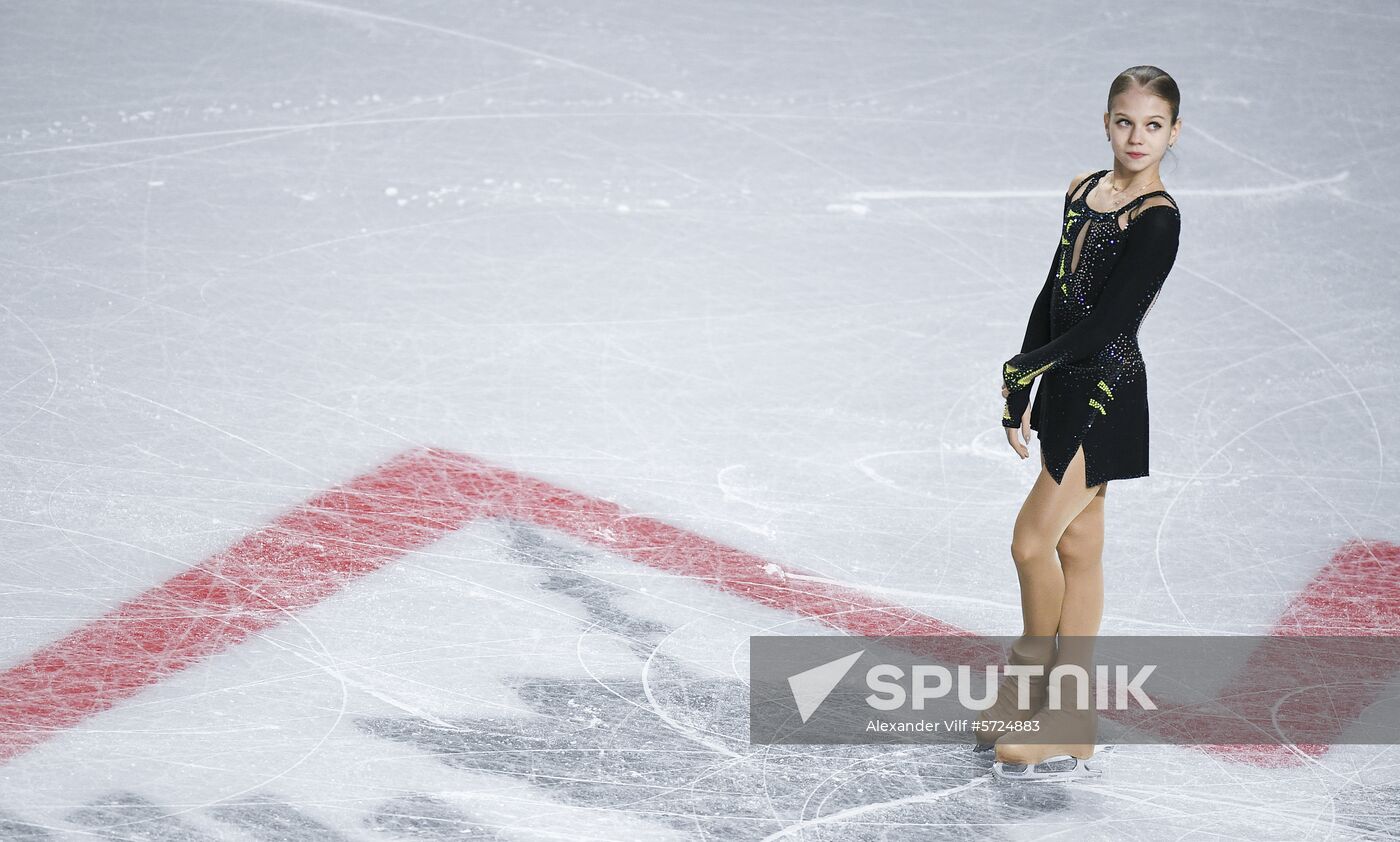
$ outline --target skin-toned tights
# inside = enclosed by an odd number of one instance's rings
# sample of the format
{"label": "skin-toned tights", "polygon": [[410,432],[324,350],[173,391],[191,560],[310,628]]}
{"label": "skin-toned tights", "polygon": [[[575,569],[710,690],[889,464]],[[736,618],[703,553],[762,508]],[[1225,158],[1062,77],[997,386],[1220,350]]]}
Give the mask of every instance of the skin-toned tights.
{"label": "skin-toned tights", "polygon": [[1103,587],[1104,507],[1107,483],[1085,489],[1084,456],[1082,445],[1068,466],[1061,484],[1056,484],[1041,459],[1042,468],[1015,521],[1011,550],[1020,583],[1024,629],[1026,635],[1094,636],[1099,632],[1103,609]]}
{"label": "skin-toned tights", "polygon": [[[1104,544],[1104,510],[1107,482],[1086,489],[1083,446],[1068,465],[1061,484],[1056,484],[1041,459],[1042,468],[1016,519],[1011,549],[1020,584],[1025,636],[1076,637],[1075,646],[1057,652],[1057,663],[1076,662],[1092,672],[1092,642],[1099,629],[1103,612],[1104,590],[1102,555]],[[1095,713],[1073,716],[1080,724],[1062,732],[1088,742],[1069,742],[1054,744],[1017,744],[1011,734],[997,743],[996,758],[1003,761],[1035,763],[1054,755],[1069,754],[1086,759],[1094,754],[1093,736]]]}

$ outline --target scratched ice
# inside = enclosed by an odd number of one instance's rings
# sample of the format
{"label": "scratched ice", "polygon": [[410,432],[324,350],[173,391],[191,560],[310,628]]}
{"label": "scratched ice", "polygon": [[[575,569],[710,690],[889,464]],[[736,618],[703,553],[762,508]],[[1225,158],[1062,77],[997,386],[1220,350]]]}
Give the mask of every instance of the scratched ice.
{"label": "scratched ice", "polygon": [[[507,720],[466,720],[438,723],[391,717],[364,721],[361,726],[375,735],[416,745],[450,765],[523,778],[586,807],[626,811],[713,839],[763,839],[796,825],[810,839],[883,839],[897,826],[926,839],[965,839],[967,825],[981,823],[997,798],[989,788],[947,804],[929,795],[966,785],[987,770],[969,751],[948,746],[889,748],[840,747],[811,751],[801,747],[748,745],[746,687],[735,679],[707,679],[675,659],[657,653],[656,646],[674,629],[630,615],[613,602],[617,591],[579,568],[587,556],[557,548],[530,528],[513,528],[510,548],[522,561],[541,565],[550,572],[542,587],[580,599],[596,629],[624,639],[649,666],[643,680],[601,683],[587,680],[540,680],[521,675],[513,684],[536,716]],[[986,838],[1008,838],[989,828]],[[878,811],[878,820],[860,817]]]}
{"label": "scratched ice", "polygon": [[[260,0],[175,4],[17,0],[0,5],[0,278],[0,840],[572,840],[1041,838],[1396,838],[1400,833],[1396,748],[1346,745],[1271,767],[1184,747],[1122,747],[1102,784],[1032,789],[996,786],[970,754],[942,746],[838,749],[747,745],[745,641],[750,634],[850,633],[850,614],[822,602],[834,587],[947,626],[1000,636],[1021,631],[1010,531],[1036,469],[1006,448],[992,375],[1016,345],[1057,236],[1060,199],[1071,174],[1112,165],[1099,121],[1112,73],[1139,62],[1162,65],[1182,83],[1184,131],[1161,173],[1183,210],[1183,250],[1140,338],[1151,377],[1153,475],[1108,490],[1105,633],[1265,634],[1288,622],[1340,634],[1400,631],[1400,465],[1385,445],[1400,404],[1400,286],[1391,231],[1400,182],[1390,165],[1400,18],[1391,4],[1043,2],[1039,4],[541,3],[524,0]],[[595,501],[586,529],[553,497],[485,485],[455,509],[434,476],[373,474],[377,466],[422,446],[469,454]],[[307,501],[364,475],[383,495],[317,509]],[[716,558],[742,561],[768,591],[694,573]],[[1393,681],[1367,716],[1395,715]],[[647,518],[680,530],[632,533]]]}

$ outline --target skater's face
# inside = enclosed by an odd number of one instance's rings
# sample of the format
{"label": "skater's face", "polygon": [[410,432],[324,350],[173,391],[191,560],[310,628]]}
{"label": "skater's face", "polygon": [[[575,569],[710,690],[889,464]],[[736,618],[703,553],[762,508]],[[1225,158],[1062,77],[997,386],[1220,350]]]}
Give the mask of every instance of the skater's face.
{"label": "skater's face", "polygon": [[1171,106],[1167,101],[1136,86],[1114,97],[1110,111],[1105,113],[1105,128],[1113,147],[1114,155],[1120,167],[1135,172],[1156,166],[1165,154],[1169,144],[1174,142],[1180,129],[1181,121],[1171,124]]}

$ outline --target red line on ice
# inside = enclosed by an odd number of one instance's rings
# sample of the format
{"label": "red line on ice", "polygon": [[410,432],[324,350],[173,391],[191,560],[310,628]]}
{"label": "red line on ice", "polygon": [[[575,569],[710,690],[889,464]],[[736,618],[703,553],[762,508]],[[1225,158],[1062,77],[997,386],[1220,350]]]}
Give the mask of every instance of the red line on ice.
{"label": "red line on ice", "polygon": [[[604,501],[447,450],[421,449],[407,452],[372,471],[309,500],[224,551],[170,579],[42,649],[0,675],[0,761],[7,760],[198,661],[218,653],[339,591],[352,581],[481,517],[513,518],[548,527],[659,570],[691,578],[771,607],[816,619],[857,636],[973,635],[935,618],[845,586],[786,567]],[[1340,551],[1283,615],[1275,634],[1394,635],[1400,610],[1400,546],[1354,542]],[[1289,752],[1281,747],[1264,747],[1257,761]]]}

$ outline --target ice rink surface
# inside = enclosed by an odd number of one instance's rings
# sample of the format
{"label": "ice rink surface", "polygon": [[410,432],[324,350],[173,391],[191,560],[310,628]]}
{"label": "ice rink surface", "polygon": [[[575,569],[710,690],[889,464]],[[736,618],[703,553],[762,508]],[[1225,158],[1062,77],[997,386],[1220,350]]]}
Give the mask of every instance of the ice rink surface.
{"label": "ice rink surface", "polygon": [[[1015,351],[1056,243],[1062,194],[1072,174],[1113,165],[1101,125],[1108,83],[1131,64],[1163,66],[1182,86],[1182,136],[1160,170],[1184,217],[1179,260],[1141,333],[1152,401],[1151,477],[1109,483],[1104,634],[1268,634],[1330,563],[1359,544],[1380,561],[1329,580],[1308,627],[1341,634],[1400,630],[1400,468],[1387,450],[1399,406],[1396,141],[1399,10],[1393,3],[1041,3],[409,2],[44,2],[0,6],[0,253],[1,641],[0,839],[202,840],[1349,839],[1400,837],[1400,749],[1350,744],[1276,763],[1247,762],[1195,747],[1119,746],[1099,782],[1037,786],[999,784],[964,747],[764,747],[747,743],[747,637],[757,634],[849,634],[843,612],[812,609],[833,588],[982,635],[1022,631],[1009,535],[1038,465],[1011,452],[1000,425],[999,365]],[[425,448],[441,448],[598,501],[587,524],[560,491],[515,497],[502,485],[472,485],[447,519],[433,471],[400,473],[348,558],[317,543],[339,526],[306,526],[318,497]],[[781,577],[791,601],[763,600],[737,570]],[[227,583],[232,597],[178,585],[196,575]]]}

